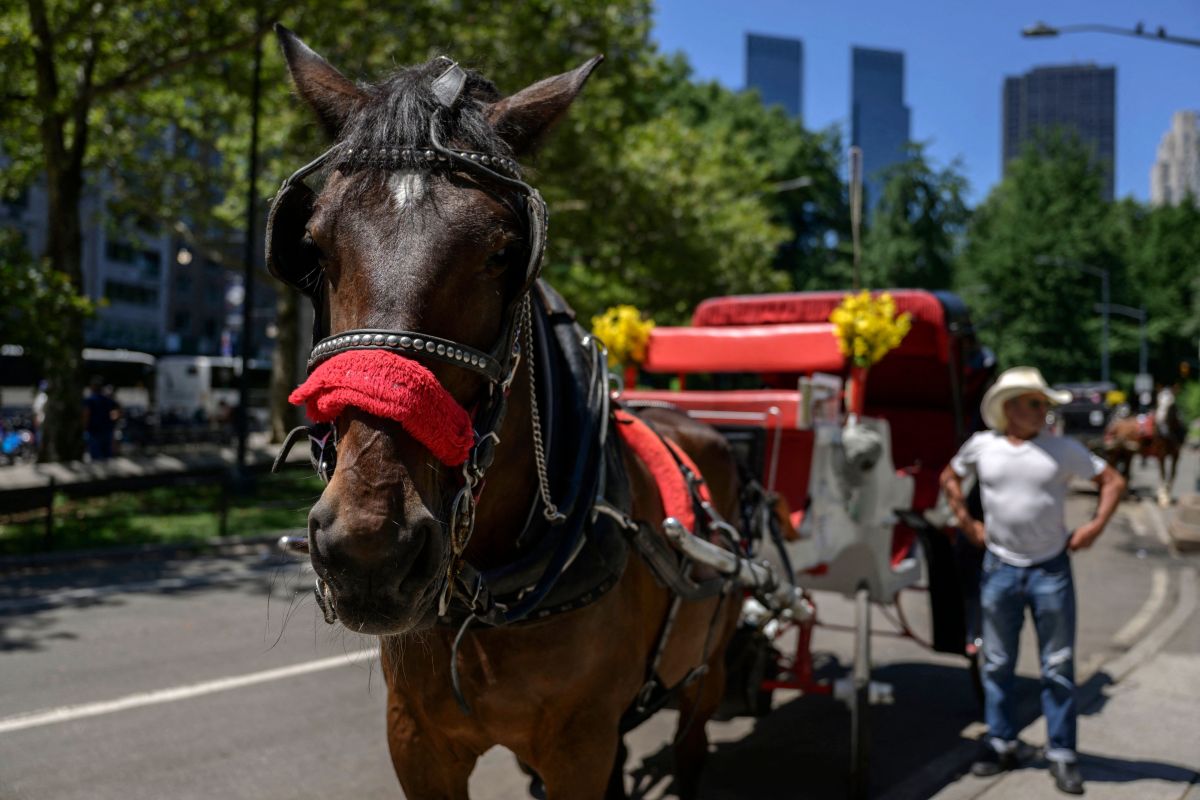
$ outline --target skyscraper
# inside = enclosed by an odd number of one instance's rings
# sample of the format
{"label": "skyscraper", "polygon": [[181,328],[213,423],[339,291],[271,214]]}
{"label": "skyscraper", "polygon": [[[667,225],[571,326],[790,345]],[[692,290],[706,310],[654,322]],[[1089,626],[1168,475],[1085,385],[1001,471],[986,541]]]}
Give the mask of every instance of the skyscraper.
{"label": "skyscraper", "polygon": [[852,56],[851,143],[862,148],[866,208],[872,208],[877,204],[883,192],[882,170],[906,158],[906,145],[910,140],[910,110],[904,103],[904,52],[854,47]]}
{"label": "skyscraper", "polygon": [[781,105],[793,118],[800,118],[802,114],[803,46],[801,40],[754,34],[746,34],[746,87],[757,89],[766,105]]}
{"label": "skyscraper", "polygon": [[1158,148],[1157,159],[1151,170],[1150,200],[1153,205],[1178,205],[1191,193],[1194,202],[1200,204],[1200,128],[1197,111],[1178,111],[1173,115],[1171,127],[1164,135]]}
{"label": "skyscraper", "polygon": [[1091,147],[1105,171],[1104,197],[1111,200],[1114,194],[1115,148],[1115,68],[1090,65],[1040,67],[1020,76],[1006,78],[1004,86],[1003,157],[1005,166],[1018,155],[1037,130],[1059,128],[1076,132],[1082,141]]}

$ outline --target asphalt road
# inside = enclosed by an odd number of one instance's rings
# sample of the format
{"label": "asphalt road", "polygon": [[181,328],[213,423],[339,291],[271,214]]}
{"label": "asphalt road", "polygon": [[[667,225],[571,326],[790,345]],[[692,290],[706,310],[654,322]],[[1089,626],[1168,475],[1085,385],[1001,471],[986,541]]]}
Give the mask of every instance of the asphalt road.
{"label": "asphalt road", "polygon": [[[208,558],[4,577],[0,587],[0,799],[105,800],[251,798],[401,797],[385,748],[383,725],[384,690],[370,640],[324,624],[310,597],[311,577],[302,566],[266,554],[235,558]],[[844,707],[825,697],[779,695],[769,717],[711,723],[714,748],[705,776],[703,797],[844,797],[849,725]],[[886,634],[888,621],[876,612],[875,678],[894,684],[896,702],[874,710],[872,781],[876,793],[903,781],[949,748],[982,731],[963,659],[929,653],[911,641]],[[1082,682],[1166,613],[1172,595],[1171,562],[1148,503],[1129,502],[1099,544],[1076,559],[1080,612],[1078,658]],[[668,771],[673,712],[664,712],[630,735],[629,783],[638,797],[672,797]],[[506,752],[494,750],[484,756],[471,779],[473,798],[524,797],[525,781]],[[851,659],[851,634],[823,627],[812,643],[828,674],[837,674]],[[817,597],[823,620],[849,622],[851,608],[837,596]],[[1022,671],[1030,700],[1035,699],[1033,639],[1026,640]],[[1070,499],[1070,518],[1081,522],[1094,508],[1095,497],[1079,493]],[[906,599],[918,629],[923,625],[919,594]]]}

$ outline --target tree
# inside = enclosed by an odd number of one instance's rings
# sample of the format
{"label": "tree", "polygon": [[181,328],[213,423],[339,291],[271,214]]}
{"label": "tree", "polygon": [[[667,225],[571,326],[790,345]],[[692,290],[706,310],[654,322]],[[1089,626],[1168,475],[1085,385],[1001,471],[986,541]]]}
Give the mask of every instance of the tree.
{"label": "tree", "polygon": [[[1197,283],[1200,279],[1200,209],[1193,203],[1149,208],[1127,201],[1115,205],[1108,229],[1115,247],[1127,264],[1125,294],[1129,299],[1126,304],[1144,308],[1147,314],[1147,336],[1151,370],[1159,381],[1175,380],[1180,362],[1194,357],[1200,326],[1193,308],[1200,299],[1197,295]],[[1137,349],[1136,322],[1122,337],[1121,348],[1130,354],[1125,360],[1132,370]]]}
{"label": "tree", "polygon": [[[5,76],[4,93],[0,102],[0,127],[10,163],[4,173],[5,190],[25,186],[41,175],[48,195],[46,259],[37,262],[46,286],[64,285],[76,296],[83,294],[81,205],[88,177],[114,160],[140,158],[164,151],[163,142],[151,140],[163,120],[156,114],[155,95],[183,70],[248,46],[257,35],[254,11],[236,3],[131,2],[118,4],[80,0],[48,6],[44,0],[28,0],[23,10],[12,4],[0,13],[0,60]],[[51,383],[47,415],[48,434],[43,440],[41,457],[51,459],[78,457],[82,450],[80,402],[83,379],[80,362],[83,340],[83,313],[70,303],[52,321],[62,345],[44,351],[45,372]]]}
{"label": "tree", "polygon": [[975,213],[968,229],[968,243],[955,284],[973,309],[982,341],[994,349],[1002,368],[1026,363],[1039,366],[1051,381],[1098,378],[1099,351],[1098,318],[1093,309],[1100,298],[1096,279],[1069,267],[1068,261],[1111,269],[1119,280],[1121,265],[1101,236],[1109,211],[1101,196],[1103,171],[1079,139],[1053,132],[1039,136],[1008,166],[1007,173]]}
{"label": "tree", "polygon": [[[765,107],[757,91],[733,92],[712,82],[696,84],[680,79],[663,96],[663,107],[677,108],[689,124],[741,136],[740,146],[766,166],[766,184],[753,190],[769,211],[773,220],[787,229],[787,236],[776,251],[774,266],[788,275],[793,288],[846,288],[850,285],[849,210],[846,184],[841,180],[841,140],[836,128],[812,132],[777,106]],[[787,183],[802,180],[798,186]]]}
{"label": "tree", "polygon": [[[45,260],[34,262],[53,285],[59,275],[81,296],[79,201],[87,187],[102,186],[114,219],[135,219],[160,226],[205,258],[240,270],[245,208],[253,43],[277,16],[352,78],[379,79],[391,64],[419,62],[443,52],[480,71],[507,93],[604,52],[607,62],[536,160],[530,174],[549,202],[553,224],[546,273],[586,315],[615,300],[630,300],[670,319],[684,318],[694,302],[710,294],[785,288],[791,276],[815,276],[832,263],[831,233],[845,217],[836,148],[827,134],[814,135],[748,96],[691,84],[685,62],[659,55],[650,39],[650,0],[498,0],[468,5],[419,0],[393,12],[359,0],[328,3],[261,0],[249,5],[220,0],[200,5],[173,0],[136,0],[130,3],[31,0],[0,12],[0,67],[7,80],[0,101],[0,130],[8,163],[0,177],[0,190],[20,189],[41,178],[51,193],[47,228],[55,233]],[[285,176],[329,144],[293,97],[278,50],[268,41],[262,64],[260,205]],[[55,385],[45,457],[70,457],[79,453],[81,314],[65,312],[55,318],[65,345],[46,361]],[[811,190],[774,195],[764,191],[771,183],[801,175],[814,176]],[[284,341],[277,350],[283,363],[295,360]]]}
{"label": "tree", "polygon": [[0,313],[0,343],[18,345],[36,359],[59,358],[72,344],[65,340],[63,329],[45,322],[70,317],[86,317],[92,310],[92,304],[74,291],[64,275],[46,269],[32,258],[17,232],[12,230],[0,230],[0,296],[6,298]]}
{"label": "tree", "polygon": [[938,171],[927,160],[924,144],[912,143],[905,160],[887,168],[883,176],[883,191],[866,231],[862,261],[863,279],[867,286],[939,289],[949,288],[953,279],[955,265],[963,246],[969,214],[964,198],[968,186],[957,161]]}

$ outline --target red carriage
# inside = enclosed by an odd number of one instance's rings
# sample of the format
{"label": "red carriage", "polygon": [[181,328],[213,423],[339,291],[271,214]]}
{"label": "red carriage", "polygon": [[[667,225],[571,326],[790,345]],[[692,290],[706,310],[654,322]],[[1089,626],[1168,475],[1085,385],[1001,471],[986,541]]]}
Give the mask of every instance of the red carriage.
{"label": "red carriage", "polygon": [[[621,399],[631,406],[668,404],[718,428],[730,442],[749,478],[778,502],[784,566],[802,591],[831,590],[855,598],[855,662],[851,677],[835,684],[814,679],[809,645],[817,613],[800,611],[756,634],[759,640],[789,641],[788,655],[774,650],[746,690],[761,711],[769,708],[770,691],[779,688],[834,694],[848,701],[852,716],[852,779],[863,786],[867,751],[867,711],[873,695],[886,698],[889,688],[870,682],[870,603],[893,603],[901,590],[921,584],[930,591],[934,635],[927,644],[942,652],[968,653],[962,590],[949,537],[941,533],[947,517],[937,514],[939,473],[974,427],[980,398],[991,371],[991,358],[975,341],[965,305],[952,293],[911,290],[892,291],[898,312],[909,312],[913,325],[901,345],[869,370],[862,418],[845,414],[841,403],[847,368],[828,319],[844,295],[834,291],[718,298],[700,303],[690,326],[653,328],[642,369],[644,382],[671,388],[625,390]],[[757,618],[754,600],[746,601],[750,630]],[[897,602],[901,627],[912,636]],[[865,455],[863,436],[875,443]],[[861,390],[864,374],[854,376]]]}

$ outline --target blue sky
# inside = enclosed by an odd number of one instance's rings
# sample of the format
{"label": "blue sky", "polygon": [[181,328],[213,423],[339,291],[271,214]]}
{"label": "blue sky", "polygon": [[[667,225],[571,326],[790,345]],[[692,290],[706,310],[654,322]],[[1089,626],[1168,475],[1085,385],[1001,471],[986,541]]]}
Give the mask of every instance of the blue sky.
{"label": "blue sky", "polygon": [[731,88],[744,88],[744,33],[752,32],[800,38],[804,43],[804,116],[807,126],[820,129],[835,123],[848,132],[851,45],[903,50],[906,55],[906,102],[912,110],[912,138],[930,142],[932,156],[939,166],[960,157],[971,186],[971,202],[980,201],[1001,175],[1001,95],[1003,79],[1041,65],[1085,63],[1117,67],[1116,195],[1148,199],[1149,175],[1159,141],[1176,109],[1200,109],[1200,48],[1094,33],[1075,33],[1052,39],[1022,39],[1020,29],[1041,19],[1049,24],[1098,23],[1130,28],[1142,20],[1150,30],[1162,24],[1170,34],[1200,39],[1200,0],[1169,0],[1136,3],[1111,0],[1061,0],[1052,3],[1027,0],[932,2],[753,0],[656,0],[654,38],[664,52],[684,51],[698,79],[714,79]]}

